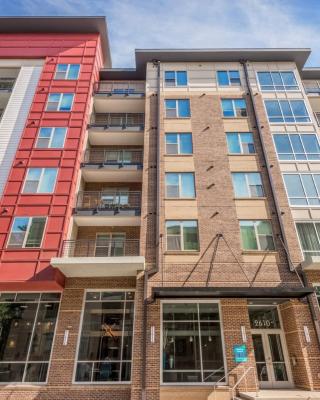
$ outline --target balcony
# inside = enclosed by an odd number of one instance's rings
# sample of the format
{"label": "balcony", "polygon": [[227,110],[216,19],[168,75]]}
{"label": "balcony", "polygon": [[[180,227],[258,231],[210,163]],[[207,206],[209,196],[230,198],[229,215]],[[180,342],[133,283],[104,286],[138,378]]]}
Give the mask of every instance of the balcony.
{"label": "balcony", "polygon": [[139,182],[142,178],[142,169],[143,153],[141,149],[131,150],[126,149],[118,150],[112,150],[103,148],[101,149],[90,149],[85,152],[83,162],[81,165],[83,179],[87,182]]}
{"label": "balcony", "polygon": [[66,277],[98,277],[129,276],[135,276],[138,270],[144,270],[144,257],[139,255],[139,240],[135,239],[126,239],[120,235],[116,238],[111,238],[111,235],[105,234],[94,240],[83,239],[73,240],[67,240],[63,242],[61,253],[59,257],[51,259],[51,264],[54,268],[58,268]]}
{"label": "balcony", "polygon": [[141,191],[116,191],[106,190],[104,191],[85,191],[79,192],[74,213],[74,220],[78,226],[140,226],[141,204]]}
{"label": "balcony", "polygon": [[143,112],[145,107],[145,81],[100,81],[95,84],[94,89],[94,105],[95,111],[99,113],[107,111],[110,112]]}
{"label": "balcony", "polygon": [[143,145],[144,113],[95,113],[92,117],[89,127],[89,141],[91,145]]}

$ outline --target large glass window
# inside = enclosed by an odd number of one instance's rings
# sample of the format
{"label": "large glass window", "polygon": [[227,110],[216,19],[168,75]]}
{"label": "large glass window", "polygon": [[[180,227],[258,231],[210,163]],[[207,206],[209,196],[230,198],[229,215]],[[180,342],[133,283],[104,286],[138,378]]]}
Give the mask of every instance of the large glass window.
{"label": "large glass window", "polygon": [[165,86],[169,87],[182,86],[187,86],[187,71],[165,71]]}
{"label": "large glass window", "polygon": [[306,206],[310,205],[315,206],[320,206],[320,174],[313,174],[307,173],[303,174],[295,173],[290,173],[288,174],[283,174],[283,176],[288,196],[290,205]]}
{"label": "large glass window", "polygon": [[83,317],[80,341],[79,345],[75,380],[78,382],[130,382],[131,378],[132,348],[133,323],[134,319],[134,292],[124,291],[108,291],[104,292],[87,292]]}
{"label": "large glass window", "polygon": [[265,105],[267,112],[268,118],[270,123],[292,123],[311,122],[307,109],[303,100],[265,100]]}
{"label": "large glass window", "polygon": [[173,173],[169,172],[171,173],[166,173],[166,197],[171,198],[195,198],[195,190],[194,173],[190,172],[191,173]]}
{"label": "large glass window", "polygon": [[175,221],[171,220],[166,222],[167,244],[167,250],[174,251],[196,251],[199,249],[198,236],[198,226],[197,221],[193,220]]}
{"label": "large glass window", "polygon": [[56,168],[28,168],[22,193],[52,193],[55,186],[58,169]]}
{"label": "large glass window", "polygon": [[223,381],[224,371],[224,354],[222,342],[219,309],[218,303],[210,302],[193,303],[183,302],[177,302],[175,303],[163,303],[163,321],[162,332],[163,348],[162,363],[163,367],[162,376],[162,382],[167,383],[210,383],[219,381]]}
{"label": "large glass window", "polygon": [[301,247],[305,258],[306,259],[313,256],[320,256],[320,222],[297,222],[296,225],[300,242]]}
{"label": "large glass window", "polygon": [[224,117],[236,118],[241,117],[247,117],[247,113],[246,102],[244,99],[222,99],[221,102],[223,114]]}
{"label": "large glass window", "polygon": [[230,132],[226,134],[227,139],[228,151],[231,154],[250,154],[255,153],[255,149],[253,140],[253,136],[251,132],[246,132],[240,133],[234,132]]}
{"label": "large glass window", "polygon": [[275,246],[272,231],[271,225],[269,221],[261,221],[257,220],[255,221],[245,220],[241,220],[240,223],[240,227],[242,246],[243,250],[258,250],[262,251],[267,250],[275,250]]}
{"label": "large glass window", "polygon": [[59,307],[60,293],[27,293],[0,293],[0,383],[41,383],[46,382],[57,316]]}
{"label": "large glass window", "polygon": [[80,69],[80,65],[78,64],[58,64],[57,67],[55,75],[55,79],[66,80],[74,80],[78,79]]}
{"label": "large glass window", "polygon": [[235,70],[231,70],[229,71],[217,71],[217,77],[218,85],[221,86],[240,86],[241,84],[239,71]]}
{"label": "large glass window", "polygon": [[63,127],[43,127],[41,128],[40,128],[36,145],[37,148],[63,148],[64,146],[65,139],[67,128]]}
{"label": "large glass window", "polygon": [[233,172],[232,175],[233,185],[236,199],[241,197],[248,198],[263,197],[264,193],[260,173],[256,172]]}
{"label": "large glass window", "polygon": [[165,101],[166,117],[169,118],[186,118],[190,117],[190,103],[189,99],[167,99]]}
{"label": "large glass window", "polygon": [[9,248],[27,248],[40,247],[42,240],[44,230],[46,221],[46,217],[15,217],[12,225],[10,234],[7,246]]}
{"label": "large glass window", "polygon": [[292,71],[275,71],[273,72],[258,72],[258,78],[260,87],[262,91],[285,91],[300,90],[294,74]]}
{"label": "large glass window", "polygon": [[192,154],[193,150],[192,139],[192,134],[190,133],[167,133],[165,134],[166,140],[166,154],[175,155],[179,154],[183,155]]}
{"label": "large glass window", "polygon": [[49,93],[48,101],[46,107],[46,111],[71,111],[72,106],[73,102],[74,94],[70,93],[51,93],[50,95]]}
{"label": "large glass window", "polygon": [[320,160],[320,148],[318,139],[316,134],[274,134],[273,136],[277,153],[280,160],[294,160],[298,161],[303,160]]}

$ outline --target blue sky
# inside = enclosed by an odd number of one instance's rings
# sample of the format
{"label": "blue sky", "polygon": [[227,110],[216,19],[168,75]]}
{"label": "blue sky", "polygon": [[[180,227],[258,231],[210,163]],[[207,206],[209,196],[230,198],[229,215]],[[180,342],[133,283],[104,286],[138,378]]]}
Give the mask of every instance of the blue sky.
{"label": "blue sky", "polygon": [[134,66],[134,48],[200,48],[229,47],[311,47],[313,52],[307,65],[320,66],[320,0],[0,0],[0,15],[4,16],[13,15],[34,16],[49,15],[103,15],[107,17],[113,64],[114,67],[127,67]]}

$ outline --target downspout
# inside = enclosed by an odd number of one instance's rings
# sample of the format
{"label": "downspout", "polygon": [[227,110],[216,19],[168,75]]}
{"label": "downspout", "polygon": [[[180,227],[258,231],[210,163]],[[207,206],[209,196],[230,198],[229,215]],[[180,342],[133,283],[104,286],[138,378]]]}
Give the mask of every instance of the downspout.
{"label": "downspout", "polygon": [[147,357],[147,333],[148,311],[148,304],[152,303],[148,299],[148,278],[159,271],[160,248],[161,250],[160,241],[161,243],[160,231],[160,224],[159,220],[160,210],[160,92],[161,88],[160,83],[160,61],[156,60],[153,60],[153,65],[157,67],[157,113],[156,140],[157,144],[156,167],[157,177],[156,206],[156,260],[155,267],[149,270],[145,271],[144,276],[143,312],[142,349],[142,362],[141,391],[141,400],[147,400],[146,395],[146,371]]}
{"label": "downspout", "polygon": [[[275,206],[278,222],[279,222],[281,238],[286,255],[287,260],[291,271],[296,273],[303,287],[308,286],[306,275],[301,265],[301,271],[300,276],[297,270],[294,266],[291,260],[288,250],[288,246],[286,238],[285,231],[283,223],[281,216],[281,212],[276,195],[275,188],[271,173],[271,169],[270,165],[268,161],[268,157],[264,142],[262,136],[260,121],[257,113],[257,109],[255,104],[253,91],[250,82],[248,72],[247,64],[247,60],[240,60],[241,66],[242,64],[244,70],[246,83],[249,93],[250,100],[252,105],[256,128],[258,132],[263,155],[264,156],[265,164],[267,169],[268,177]],[[317,341],[320,348],[320,329],[315,308],[312,299],[312,294],[307,296],[307,300],[316,334]]]}

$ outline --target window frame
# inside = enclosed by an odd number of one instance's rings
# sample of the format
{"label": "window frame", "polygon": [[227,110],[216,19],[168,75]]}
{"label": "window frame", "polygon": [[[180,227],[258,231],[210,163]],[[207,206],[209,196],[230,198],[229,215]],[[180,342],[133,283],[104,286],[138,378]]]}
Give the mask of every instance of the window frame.
{"label": "window frame", "polygon": [[319,294],[317,294],[316,290],[315,293],[315,295],[319,308],[320,311],[320,282],[316,282],[312,283],[312,284],[315,289],[315,291],[318,287],[319,291]]}
{"label": "window frame", "polygon": [[[48,150],[63,149],[65,145],[66,139],[68,132],[68,127],[54,127],[41,126],[38,130],[37,137],[35,145],[35,149],[40,150]],[[62,147],[51,147],[52,142],[55,131],[57,128],[60,129],[62,128],[66,130],[65,131],[63,143]],[[48,146],[49,147],[38,147],[38,142],[40,138],[41,140],[40,136],[41,130],[42,128],[49,129],[51,130],[50,135]]]}
{"label": "window frame", "polygon": [[[232,171],[231,174],[233,187],[234,191],[234,195],[236,200],[247,199],[262,199],[266,197],[263,183],[261,173],[260,171]],[[241,197],[237,196],[233,180],[233,175],[236,174],[244,174],[244,175],[247,191],[250,195]],[[250,193],[250,186],[249,181],[248,174],[258,174],[260,178],[262,191],[262,196],[251,196]]]}
{"label": "window frame", "polygon": [[[166,219],[165,221],[166,249],[165,251],[168,252],[188,253],[197,252],[197,254],[200,250],[199,226],[198,219]],[[191,249],[189,250],[184,248],[183,225],[184,222],[196,222],[197,236],[197,249]],[[168,239],[167,226],[167,222],[177,222],[180,228],[179,239],[180,237],[180,245],[181,243],[180,249],[172,250],[173,249],[168,249]],[[179,236],[177,235],[170,235],[173,236]]]}
{"label": "window frame", "polygon": [[[81,312],[76,344],[76,351],[74,359],[72,378],[72,384],[79,385],[127,385],[132,383],[132,368],[133,363],[134,351],[134,342],[136,333],[135,331],[137,306],[136,305],[136,288],[119,288],[111,289],[109,288],[105,289],[101,288],[99,289],[85,289],[83,297],[82,304]],[[132,350],[131,371],[130,375],[131,379],[130,381],[77,381],[76,378],[77,366],[79,354],[81,339],[81,334],[83,326],[86,298],[88,292],[95,292],[99,293],[104,292],[134,292],[135,296],[134,295],[133,318],[132,343]],[[121,339],[123,339],[123,335]]]}
{"label": "window frame", "polygon": [[[67,92],[53,92],[48,94],[48,97],[45,108],[45,112],[72,112],[72,110],[74,102],[75,97],[75,93]],[[60,110],[61,104],[63,100],[63,96],[68,94],[71,95],[72,95],[72,99],[70,107],[70,110]],[[57,94],[60,96],[59,99],[58,105],[56,110],[48,110],[48,105],[50,102],[50,95],[55,95],[53,94]]]}
{"label": "window frame", "polygon": [[[173,87],[181,87],[183,88],[188,87],[189,83],[188,75],[188,71],[186,70],[165,70],[164,73],[164,87],[168,88]],[[185,72],[186,76],[186,84],[180,85],[178,84],[177,73],[180,72]],[[166,72],[174,73],[174,84],[172,85],[167,85]]]}
{"label": "window frame", "polygon": [[[116,235],[122,236],[123,238],[123,251],[125,255],[125,246],[127,237],[126,232],[115,232],[109,231],[111,232],[96,232],[95,241],[95,245],[94,254],[96,254],[96,249],[100,247],[107,247],[108,249],[108,255],[102,256],[105,257],[116,257],[111,255],[112,251],[114,248],[112,245],[112,240],[114,240],[113,236]],[[110,241],[108,245],[109,246],[97,246],[98,238],[99,234],[100,235],[108,236]],[[99,257],[95,255],[94,255],[94,257]]]}
{"label": "window frame", "polygon": [[[305,146],[302,140],[301,139],[302,136],[309,135],[314,135],[316,138],[319,146],[320,148],[320,140],[317,133],[315,132],[302,132],[304,133],[298,132],[273,132],[272,134],[272,138],[276,154],[279,162],[284,163],[294,163],[296,162],[301,163],[299,162],[307,163],[315,163],[313,162],[319,163],[320,161],[320,157],[317,161],[317,159],[309,159],[307,155],[310,154],[318,154],[316,153],[309,153],[305,150]],[[293,153],[279,153],[285,155],[292,154],[294,158],[294,159],[290,160],[280,159],[279,154],[277,150],[275,138],[275,135],[283,135],[288,137],[290,144],[292,148],[294,150],[290,136],[293,135],[298,135],[300,138],[302,146],[305,152],[306,158],[305,160],[302,159],[300,160],[296,158],[296,154],[303,154],[301,153],[296,153],[293,151]],[[320,156],[320,151],[319,154]]]}
{"label": "window frame", "polygon": [[[262,252],[266,253],[275,252],[277,251],[274,234],[272,226],[271,220],[267,219],[261,219],[257,220],[253,219],[249,220],[250,219],[239,219],[240,239],[242,252]],[[241,222],[253,222],[255,237],[258,249],[244,249],[243,247],[241,229]],[[271,230],[271,236],[273,241],[274,249],[269,249],[265,250],[261,249],[261,245],[260,243],[259,236],[263,236],[264,235],[258,234],[257,225],[258,222],[268,222],[270,226]]]}
{"label": "window frame", "polygon": [[[190,132],[165,132],[165,155],[170,156],[192,156],[193,154],[193,140],[192,133]],[[168,153],[167,150],[167,135],[168,135],[171,134],[177,135],[177,148],[178,152],[176,153]],[[182,153],[181,150],[181,135],[187,135],[185,134],[190,135],[191,141],[191,153]]]}
{"label": "window frame", "polygon": [[[38,249],[42,247],[44,239],[48,221],[48,216],[14,216],[11,224],[8,236],[6,243],[6,247],[4,247],[8,250],[14,250],[14,251],[22,249],[24,250],[27,249]],[[10,238],[11,238],[12,230],[16,218],[28,218],[28,223],[25,235],[23,241],[23,245],[20,247],[13,247],[9,246]],[[33,247],[25,247],[32,223],[33,218],[44,218],[45,220],[44,228],[42,234],[41,242],[40,242],[39,246]]]}
{"label": "window frame", "polygon": [[[240,74],[240,72],[239,70],[231,69],[229,70],[217,70],[216,73],[216,78],[217,86],[220,87],[241,87],[242,85]],[[224,72],[227,74],[228,80],[228,84],[226,85],[220,84],[219,81],[219,72]],[[232,84],[231,81],[230,76],[230,72],[237,72],[239,75],[239,83],[237,84]]]}
{"label": "window frame", "polygon": [[[165,197],[166,199],[179,200],[192,200],[196,199],[196,187],[195,176],[195,172],[193,171],[176,172],[166,171],[165,174]],[[184,174],[191,174],[193,177],[193,188],[194,196],[192,197],[185,197],[181,195],[182,189],[183,189],[182,180],[182,175]],[[178,175],[178,189],[179,193],[178,197],[168,196],[167,181],[166,179],[168,174],[174,174]]]}
{"label": "window frame", "polygon": [[[253,132],[225,132],[226,136],[227,147],[228,151],[228,155],[242,155],[247,156],[254,155],[256,154],[256,150],[254,141]],[[228,140],[228,134],[236,134],[238,138],[238,141],[241,152],[239,153],[230,153],[229,149]],[[247,153],[243,151],[243,143],[241,140],[241,135],[244,134],[251,134],[252,138],[252,144],[254,148],[254,152],[252,153],[249,152]]]}
{"label": "window frame", "polygon": [[[167,386],[217,386],[218,384],[222,386],[227,386],[227,378],[223,381],[215,382],[163,382],[163,372],[164,371],[163,364],[163,329],[164,325],[163,312],[163,304],[191,303],[191,299],[165,299],[160,301],[160,385]],[[223,322],[222,315],[221,301],[217,299],[200,299],[194,298],[192,302],[197,304],[204,303],[211,303],[218,304],[219,314],[219,318],[221,337],[222,351],[223,355],[224,369],[224,374],[228,373],[227,372],[227,363],[226,350],[224,330],[224,326]],[[203,365],[201,365],[201,370],[203,370]],[[196,321],[199,322],[199,320]],[[201,349],[201,343],[200,346]]]}
{"label": "window frame", "polygon": [[[81,64],[79,63],[57,63],[55,71],[54,80],[64,80],[75,81],[79,79],[80,72],[81,66]],[[76,78],[68,78],[68,73],[69,75],[71,65],[77,65],[79,66],[78,73]],[[65,73],[65,77],[63,78],[57,78],[57,73],[59,73],[58,69],[59,65],[67,65],[67,69]]]}
{"label": "window frame", "polygon": [[[296,74],[294,70],[274,70],[270,71],[261,70],[257,71],[256,72],[256,80],[258,84],[259,90],[264,93],[268,92],[270,93],[279,92],[283,93],[284,92],[301,92],[301,87],[297,78]],[[262,89],[261,85],[259,79],[259,73],[269,73],[272,81],[274,89]],[[293,75],[297,85],[297,89],[286,89],[286,86],[294,86],[292,85],[285,85],[283,80],[282,73],[286,73],[289,72],[293,73]],[[275,87],[280,85],[275,85],[272,75],[272,73],[279,73],[283,84],[284,89],[283,90],[277,89]],[[262,86],[266,86],[266,85],[262,85]],[[268,85],[268,86],[272,86],[270,85]]]}
{"label": "window frame", "polygon": [[[9,304],[15,303],[19,303],[16,299],[18,294],[23,293],[39,293],[39,299],[30,301],[26,300],[20,303],[37,303],[37,307],[35,315],[34,322],[31,334],[30,342],[28,347],[28,351],[26,356],[26,360],[28,360],[30,355],[32,344],[32,340],[34,336],[35,328],[41,302],[59,303],[57,313],[53,335],[49,359],[45,362],[49,365],[48,366],[46,377],[46,380],[42,382],[32,382],[24,381],[26,374],[26,367],[29,362],[27,361],[24,362],[25,365],[22,382],[18,381],[1,382],[0,385],[13,385],[17,386],[28,385],[33,385],[40,386],[47,385],[50,372],[51,365],[53,353],[53,349],[55,342],[57,331],[58,323],[60,316],[61,303],[62,297],[61,292],[53,290],[48,291],[35,291],[27,292],[19,291],[17,292],[13,291],[5,292],[15,294],[13,301],[3,302],[0,299],[0,303]],[[59,293],[60,297],[59,300],[42,300],[42,295],[46,293]],[[8,363],[21,363],[23,362],[17,361],[8,361]],[[33,363],[43,363],[43,361],[30,361]],[[1,363],[5,362],[0,362]]]}
{"label": "window frame", "polygon": [[[168,98],[166,99],[164,99],[165,118],[168,119],[190,119],[191,117],[191,108],[190,99],[188,98],[183,98],[179,99],[173,98],[175,99]],[[179,113],[179,101],[188,101],[189,107],[189,116],[180,116]],[[168,116],[167,115],[167,107],[166,102],[168,101],[175,101],[175,108],[168,108],[171,110],[175,110],[175,116],[172,117]]]}
{"label": "window frame", "polygon": [[[302,219],[304,220],[295,220],[294,223],[295,228],[297,237],[298,239],[300,250],[304,261],[305,259],[306,261],[305,255],[305,251],[306,253],[311,252],[316,252],[316,249],[315,251],[311,250],[304,250],[302,246],[302,244],[299,233],[297,224],[312,224],[314,228],[318,242],[320,247],[320,234],[318,234],[317,229],[315,225],[317,222],[319,225],[320,221],[318,220],[314,220],[316,219],[310,220],[306,220]],[[320,254],[320,249],[319,252]]]}
{"label": "window frame", "polygon": [[[268,121],[269,125],[277,125],[279,124],[288,125],[313,124],[312,119],[310,116],[310,113],[307,105],[304,98],[302,99],[282,99],[274,98],[276,99],[265,98],[267,99],[263,99],[263,102],[265,111]],[[292,110],[291,102],[293,101],[299,101],[303,102],[304,105],[307,113],[307,116],[302,118],[307,118],[310,120],[308,121],[296,121],[296,117]],[[270,121],[270,119],[269,115],[268,115],[266,103],[271,101],[276,102],[277,102],[280,109],[281,115],[283,121]],[[282,109],[280,104],[281,101],[285,101],[288,102],[292,116],[293,117],[289,117],[294,119],[294,121],[289,122],[285,121],[285,117]],[[274,117],[274,116],[270,118],[279,118],[280,117]],[[301,118],[303,117],[299,117],[297,118]]]}
{"label": "window frame", "polygon": [[[56,187],[58,178],[59,168],[57,167],[31,167],[26,169],[26,173],[22,189],[21,194],[26,195],[39,195],[54,194]],[[55,181],[51,192],[39,192],[38,190],[42,183],[46,169],[54,169],[56,170]],[[38,169],[42,170],[41,171],[37,187],[37,191],[33,192],[24,192],[26,184],[27,184],[29,171],[33,169],[33,170]]]}
{"label": "window frame", "polygon": [[[220,100],[220,105],[222,113],[222,118],[231,119],[243,119],[248,118],[248,111],[246,99],[242,98],[226,98],[222,97]],[[231,101],[232,103],[233,112],[233,116],[226,116],[224,115],[223,104],[223,100]],[[237,109],[235,105],[235,101],[237,101],[240,100],[244,101],[245,105],[245,110],[246,114],[245,116],[237,115]]]}
{"label": "window frame", "polygon": [[[290,171],[281,173],[288,201],[290,207],[307,208],[311,207],[318,208],[320,207],[320,190],[318,190],[317,186],[313,177],[315,175],[319,175],[320,178],[320,173],[316,172],[302,172],[298,171],[294,172],[288,172]],[[302,197],[306,199],[307,204],[299,205],[291,204],[290,199],[291,198],[296,199],[303,198],[301,197],[295,197],[289,196],[287,187],[285,181],[284,176],[286,175],[299,175],[300,182],[305,195],[306,195],[306,191],[305,186],[300,176],[303,175],[311,175],[314,186],[316,191],[318,195],[318,197],[306,197],[308,196]],[[313,198],[318,198],[319,200],[319,204],[309,204],[309,200],[307,199],[311,199]]]}

